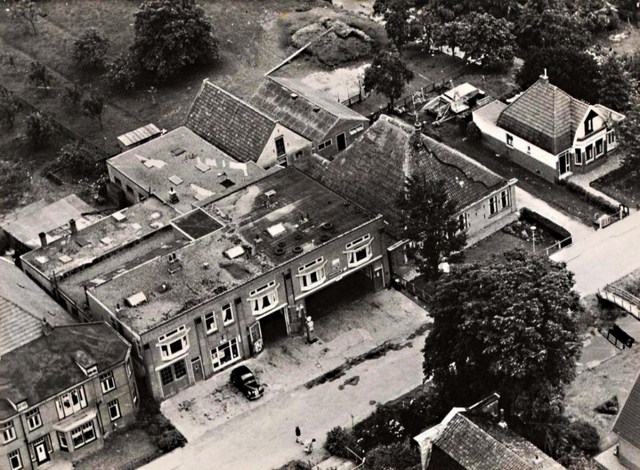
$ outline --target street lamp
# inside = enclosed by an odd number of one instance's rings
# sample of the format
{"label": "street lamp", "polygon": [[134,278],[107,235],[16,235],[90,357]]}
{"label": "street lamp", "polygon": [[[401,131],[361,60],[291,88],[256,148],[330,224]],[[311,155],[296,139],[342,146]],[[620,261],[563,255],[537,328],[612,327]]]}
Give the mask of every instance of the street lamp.
{"label": "street lamp", "polygon": [[535,252],[535,235],[536,229],[537,229],[535,225],[532,225],[530,228],[532,232],[533,251],[534,254]]}

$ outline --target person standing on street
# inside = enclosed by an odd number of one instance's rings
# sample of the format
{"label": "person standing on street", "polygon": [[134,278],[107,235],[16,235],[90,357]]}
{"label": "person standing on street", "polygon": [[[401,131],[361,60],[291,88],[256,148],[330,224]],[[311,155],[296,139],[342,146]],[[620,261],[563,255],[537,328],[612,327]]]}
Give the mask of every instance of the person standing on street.
{"label": "person standing on street", "polygon": [[300,430],[299,426],[296,426],[295,431],[296,439],[296,443],[301,443],[300,438],[301,434],[301,430]]}

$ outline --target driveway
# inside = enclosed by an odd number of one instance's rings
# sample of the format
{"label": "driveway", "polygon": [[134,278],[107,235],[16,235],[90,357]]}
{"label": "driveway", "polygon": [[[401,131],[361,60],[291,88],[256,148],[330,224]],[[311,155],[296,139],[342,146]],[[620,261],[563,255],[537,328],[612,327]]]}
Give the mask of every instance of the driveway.
{"label": "driveway", "polygon": [[[205,468],[213,470],[265,470],[280,466],[294,459],[309,460],[313,463],[321,461],[326,455],[322,448],[327,431],[336,426],[349,426],[367,416],[374,410],[377,403],[384,403],[406,393],[422,383],[422,352],[425,335],[414,338],[412,347],[388,352],[385,356],[359,364],[351,369],[343,378],[308,389],[303,387],[291,392],[282,392],[263,406],[259,406],[219,426],[212,428],[186,446],[160,458],[141,468],[149,470],[159,469],[163,470]],[[303,440],[317,439],[315,451],[309,456],[305,455],[301,446],[295,442],[295,426],[300,426]],[[356,385],[346,384],[356,377]]]}
{"label": "driveway", "polygon": [[554,261],[562,261],[567,263],[567,267],[574,273],[576,282],[575,289],[583,296],[596,293],[600,289],[632,272],[640,267],[640,212],[636,212],[623,220],[615,223],[608,227],[594,232],[589,236],[583,239],[576,240],[573,245],[551,256]]}

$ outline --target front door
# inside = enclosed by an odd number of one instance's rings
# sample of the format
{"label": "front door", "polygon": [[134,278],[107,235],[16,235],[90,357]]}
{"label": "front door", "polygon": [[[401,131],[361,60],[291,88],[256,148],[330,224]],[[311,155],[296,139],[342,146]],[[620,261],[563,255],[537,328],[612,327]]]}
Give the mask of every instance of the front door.
{"label": "front door", "polygon": [[203,380],[204,376],[200,357],[199,356],[191,360],[194,377],[196,381],[198,381]]}
{"label": "front door", "polygon": [[337,136],[337,145],[338,151],[344,150],[346,147],[346,137],[344,133],[343,133]]}
{"label": "front door", "polygon": [[34,450],[36,455],[37,463],[40,464],[47,462],[50,460],[49,454],[48,454],[45,443],[44,442],[40,442],[40,443],[34,445]]}
{"label": "front door", "polygon": [[374,291],[378,291],[384,288],[383,266],[379,266],[374,269],[374,274],[373,278],[374,286]]}
{"label": "front door", "polygon": [[559,170],[560,176],[564,175],[568,170],[567,163],[567,158],[566,154],[564,154],[559,157]]}
{"label": "front door", "polygon": [[256,355],[262,351],[263,347],[263,342],[261,329],[259,320],[253,324],[254,325],[249,326],[249,335],[251,340],[252,350],[253,354]]}

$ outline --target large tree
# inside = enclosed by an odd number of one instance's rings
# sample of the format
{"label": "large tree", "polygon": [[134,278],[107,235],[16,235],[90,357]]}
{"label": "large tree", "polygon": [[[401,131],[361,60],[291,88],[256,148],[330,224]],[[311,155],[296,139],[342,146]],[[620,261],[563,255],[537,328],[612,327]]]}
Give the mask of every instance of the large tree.
{"label": "large tree", "polygon": [[16,116],[20,110],[20,103],[16,97],[10,92],[4,88],[0,88],[0,121],[5,121],[7,124],[9,129],[13,128],[14,122]]}
{"label": "large tree", "polygon": [[617,56],[612,54],[607,57],[600,66],[600,73],[596,82],[599,92],[598,102],[615,110],[623,113],[627,110],[631,103],[631,97],[638,85],[625,67],[625,62]]}
{"label": "large tree", "polygon": [[35,112],[28,115],[25,119],[25,134],[30,145],[35,148],[45,148],[49,143],[53,134],[53,127],[50,121],[39,112]]}
{"label": "large tree", "polygon": [[523,11],[516,24],[515,31],[518,46],[524,51],[533,50],[546,47],[567,47],[577,49],[586,49],[592,44],[591,33],[588,28],[586,21],[574,13],[563,8],[538,10],[534,8],[528,8]]}
{"label": "large tree", "polygon": [[515,38],[511,32],[514,25],[505,19],[498,19],[487,13],[472,13],[456,23],[456,44],[465,54],[465,58],[470,61],[480,61],[483,68],[495,68],[512,66],[515,55]]}
{"label": "large tree", "polygon": [[573,277],[564,264],[556,263],[545,257],[531,255],[522,250],[514,250],[500,255],[485,263],[459,266],[451,274],[441,277],[437,284],[434,306],[431,312],[434,319],[433,329],[425,343],[423,368],[426,379],[432,378],[434,384],[451,403],[460,406],[473,402],[495,391],[499,392],[507,420],[534,423],[547,422],[563,413],[564,387],[572,381],[581,348],[577,319],[582,310],[579,296],[573,289]]}
{"label": "large tree", "polygon": [[392,108],[395,101],[402,96],[406,84],[413,80],[414,76],[413,72],[405,64],[397,50],[393,49],[381,50],[374,58],[371,65],[365,71],[363,85],[366,93],[374,91],[384,95],[390,100],[389,106]]}
{"label": "large tree", "polygon": [[17,0],[9,5],[8,10],[10,17],[15,20],[22,20],[28,22],[30,25],[34,34],[37,34],[35,23],[38,18],[47,16],[34,1],[28,0]]}
{"label": "large tree", "polygon": [[49,72],[47,68],[41,63],[36,61],[30,63],[30,68],[28,73],[28,77],[29,81],[35,85],[36,87],[40,86],[44,88],[46,93],[48,94],[49,88],[53,80],[53,76]]}
{"label": "large tree", "polygon": [[373,7],[374,13],[382,15],[385,21],[385,30],[389,39],[400,49],[405,45],[417,38],[419,32],[415,14],[412,10],[414,6],[414,0],[376,0]]}
{"label": "large tree", "polygon": [[[423,171],[417,171],[406,180],[404,193],[398,202],[398,207],[402,213],[402,222],[404,229],[404,238],[411,242],[407,248],[407,253],[415,264],[418,271],[430,279],[436,278],[439,272],[438,267],[442,261],[453,253],[462,250],[466,243],[466,233],[461,229],[457,214],[457,203],[448,197],[445,180],[433,180],[432,176]],[[411,138],[409,151],[419,153],[428,152],[422,142],[420,133],[416,132]],[[423,154],[420,158],[432,158]]]}
{"label": "large tree", "polygon": [[517,84],[524,89],[533,84],[546,69],[550,82],[576,98],[595,104],[598,100],[597,81],[599,77],[599,67],[593,56],[588,53],[578,49],[568,47],[546,48],[536,49],[525,56],[525,62],[519,71],[516,77]]}
{"label": "large tree", "polygon": [[196,5],[195,0],[150,0],[144,2],[135,16],[135,35],[134,42],[130,49],[131,60],[139,66],[142,71],[151,75],[155,81],[164,82],[190,66],[210,64],[219,58],[218,45],[211,22],[202,8]]}
{"label": "large tree", "polygon": [[106,55],[109,45],[109,40],[93,28],[91,28],[84,31],[74,43],[73,48],[73,60],[78,66],[86,68],[100,68],[104,66]]}
{"label": "large tree", "polygon": [[617,152],[619,152],[626,167],[636,171],[640,171],[640,93],[636,93],[631,97],[630,104],[625,113],[625,119],[619,123],[617,130],[619,142]]}

